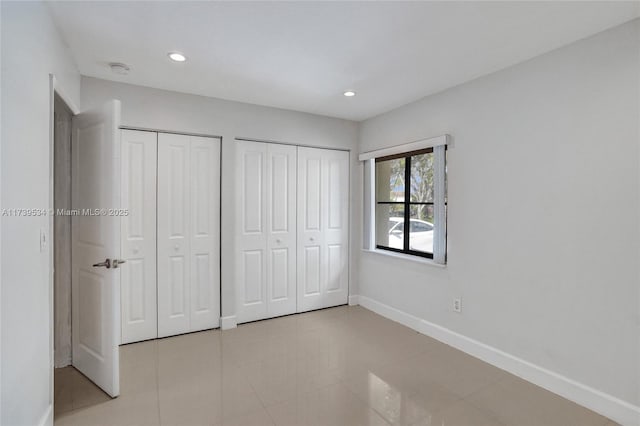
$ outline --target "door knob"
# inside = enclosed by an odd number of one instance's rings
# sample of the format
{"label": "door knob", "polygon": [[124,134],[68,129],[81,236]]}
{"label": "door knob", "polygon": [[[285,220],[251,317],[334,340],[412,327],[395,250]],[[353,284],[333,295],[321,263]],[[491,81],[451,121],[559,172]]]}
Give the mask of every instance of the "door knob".
{"label": "door knob", "polygon": [[276,239],[276,243],[279,244],[282,242],[281,239]]}
{"label": "door knob", "polygon": [[107,269],[111,268],[111,261],[108,257],[104,262],[97,263],[92,265],[94,267],[106,267]]}
{"label": "door knob", "polygon": [[113,266],[113,268],[118,268],[119,265],[126,263],[126,260],[114,259],[112,264]]}
{"label": "door knob", "polygon": [[310,237],[310,241],[315,241],[314,237]]}

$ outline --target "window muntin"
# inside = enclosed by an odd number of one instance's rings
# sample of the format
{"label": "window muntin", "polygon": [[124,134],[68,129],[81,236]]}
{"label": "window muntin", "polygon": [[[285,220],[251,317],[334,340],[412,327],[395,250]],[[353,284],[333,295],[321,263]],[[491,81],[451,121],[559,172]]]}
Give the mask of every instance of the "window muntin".
{"label": "window muntin", "polygon": [[434,163],[435,159],[433,148],[392,156],[375,159],[376,199],[376,248],[412,254],[429,258],[433,258],[434,234],[435,170]]}

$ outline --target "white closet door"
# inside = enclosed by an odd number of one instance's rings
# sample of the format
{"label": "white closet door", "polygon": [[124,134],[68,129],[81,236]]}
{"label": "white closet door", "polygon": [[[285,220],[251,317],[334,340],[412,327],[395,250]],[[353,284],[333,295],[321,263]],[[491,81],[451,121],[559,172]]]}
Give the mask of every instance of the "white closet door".
{"label": "white closet door", "polygon": [[158,320],[158,336],[162,337],[218,327],[220,312],[220,139],[159,133],[158,138]]}
{"label": "white closet door", "polygon": [[190,325],[190,258],[190,184],[190,143],[189,136],[158,133],[158,162],[157,215],[158,225],[157,229],[158,295],[158,336],[163,337],[188,332]]}
{"label": "white closet door", "polygon": [[156,183],[157,161],[157,133],[144,131],[122,130],[121,137],[122,148],[121,152],[122,158],[122,207],[129,210],[129,215],[122,217],[121,249],[123,258],[128,262],[121,270],[121,287],[122,343],[128,343],[157,337],[156,263]]}
{"label": "white closet door", "polygon": [[218,327],[220,316],[220,212],[220,139],[197,137],[191,137],[190,155],[191,159],[191,192],[190,209],[191,213],[190,258],[191,281],[190,298],[191,296],[190,312],[191,322],[189,331],[194,331]]}
{"label": "white closet door", "polygon": [[296,192],[296,169],[297,147],[278,144],[267,144],[267,194],[266,203],[267,233],[267,274],[266,278],[267,292],[267,317],[273,317],[296,313],[296,206],[295,202]]}
{"label": "white closet door", "polygon": [[237,306],[236,314],[238,323],[266,318],[267,314],[266,270],[267,224],[266,216],[267,208],[267,187],[265,183],[267,178],[267,144],[263,143],[244,141],[237,141],[236,146],[236,237],[235,275]]}
{"label": "white closet door", "polygon": [[297,196],[298,228],[297,307],[298,312],[345,304],[348,302],[348,245],[349,153],[342,151],[299,147],[298,152],[298,192]]}
{"label": "white closet door", "polygon": [[289,314],[296,312],[296,286],[295,282],[296,254],[296,216],[295,212],[296,182],[296,146],[244,141],[237,141],[236,146],[236,211],[238,215],[236,222],[236,273],[237,321],[240,323]]}

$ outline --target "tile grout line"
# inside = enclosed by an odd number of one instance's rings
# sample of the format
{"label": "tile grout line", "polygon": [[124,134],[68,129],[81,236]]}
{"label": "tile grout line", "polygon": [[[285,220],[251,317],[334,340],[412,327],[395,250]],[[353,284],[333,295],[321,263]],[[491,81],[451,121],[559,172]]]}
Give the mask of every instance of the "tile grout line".
{"label": "tile grout line", "polygon": [[[506,426],[506,424],[501,421],[499,413],[497,413],[494,409],[481,407],[470,399],[471,397],[489,389],[502,383],[514,379],[507,375],[496,381],[490,384],[486,385],[464,397],[462,400],[477,409],[489,414],[502,425]],[[602,426],[606,426],[610,420],[605,417],[606,421]],[[587,409],[581,406],[579,407]],[[533,383],[527,382],[529,384]],[[537,387],[537,385],[533,385]]]}
{"label": "tile grout line", "polygon": [[[271,421],[272,425],[276,426],[276,423],[269,412],[264,402],[256,390],[253,384],[249,378],[241,369],[241,365],[235,362],[232,362],[233,367],[238,370],[238,373],[241,373],[244,380],[246,380],[251,390],[260,403],[263,410]],[[223,360],[224,358],[223,351],[224,353],[224,346],[222,334],[221,333],[219,337],[220,341],[220,359]],[[222,407],[224,406],[224,401],[222,400],[221,403],[221,420],[223,426],[225,422],[224,417],[224,411]],[[222,392],[221,397],[222,399],[224,398],[224,394]],[[249,412],[244,414],[249,414],[253,412]],[[225,374],[221,371],[221,375]],[[255,410],[256,413],[259,410]]]}
{"label": "tile grout line", "polygon": [[361,402],[370,410],[377,416],[383,420],[386,424],[391,425],[393,424],[387,420],[380,412],[370,405],[368,401],[366,401],[350,389],[348,385],[347,385],[345,381],[341,380],[340,384],[344,386],[347,392],[348,392]]}
{"label": "tile grout line", "polygon": [[160,380],[160,375],[159,371],[160,371],[159,359],[160,345],[155,341],[155,358],[156,388],[156,395],[157,407],[158,421],[158,425],[162,426],[161,412],[160,403],[160,386],[159,388]]}

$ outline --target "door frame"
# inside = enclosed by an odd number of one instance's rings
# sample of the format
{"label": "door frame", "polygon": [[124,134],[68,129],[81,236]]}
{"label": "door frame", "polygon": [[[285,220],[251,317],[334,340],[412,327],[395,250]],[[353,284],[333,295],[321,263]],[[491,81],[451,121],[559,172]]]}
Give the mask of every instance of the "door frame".
{"label": "door frame", "polygon": [[[50,404],[48,411],[51,420],[49,424],[53,424],[54,374],[55,365],[54,348],[55,333],[54,314],[54,250],[55,246],[54,237],[54,215],[50,214],[46,216],[47,223],[45,227],[43,223],[43,229],[47,229],[46,235],[41,235],[45,240],[40,242],[45,244],[48,249],[48,272],[49,306],[49,334],[50,390],[49,402]],[[54,169],[54,152],[55,148],[54,141],[55,120],[54,113],[55,95],[59,96],[75,117],[80,111],[71,98],[66,90],[57,79],[52,72],[49,76],[49,157],[48,161],[49,175],[49,186],[47,206],[49,212],[54,212],[54,178],[55,174]]]}

